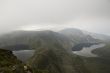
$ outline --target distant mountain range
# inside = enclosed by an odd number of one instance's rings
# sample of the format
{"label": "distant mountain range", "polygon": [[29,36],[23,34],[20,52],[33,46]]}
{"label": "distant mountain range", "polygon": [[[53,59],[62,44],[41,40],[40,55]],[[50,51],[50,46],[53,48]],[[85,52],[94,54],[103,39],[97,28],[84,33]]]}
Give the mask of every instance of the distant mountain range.
{"label": "distant mountain range", "polygon": [[67,29],[61,30],[60,33],[71,39],[74,43],[74,44],[85,43],[94,43],[98,42],[98,40],[94,38],[90,35],[88,34],[84,34],[82,30],[77,29],[73,28],[69,28]]}
{"label": "distant mountain range", "polygon": [[[51,30],[39,31],[15,31],[11,33],[0,36],[0,48],[1,48],[12,51],[23,50],[35,50],[35,51],[34,55],[25,63],[28,65],[32,68],[35,73],[43,73],[43,72],[47,73],[104,73],[100,71],[102,71],[103,70],[97,67],[100,67],[99,62],[100,64],[102,62],[102,58],[87,58],[78,56],[72,53],[73,47],[77,46],[76,47],[76,49],[75,50],[79,49],[77,47],[82,46],[88,46],[99,43],[105,42],[105,40],[103,40],[97,37],[98,38],[94,38],[90,33],[84,33],[84,31],[77,29],[71,28],[67,28],[69,29],[65,29],[58,32],[50,31]],[[109,73],[109,67],[105,60],[104,61],[104,65],[106,65],[108,72]],[[92,69],[93,68],[96,67],[96,72],[93,71],[91,72]],[[93,60],[93,62],[92,63],[95,65],[91,65],[90,61]],[[87,68],[90,66],[91,68]],[[107,38],[105,37],[104,37],[105,39]],[[103,67],[102,63],[101,65]],[[102,36],[104,35],[99,35]],[[97,63],[98,61],[99,63]]]}
{"label": "distant mountain range", "polygon": [[[31,49],[42,46],[47,45],[47,43],[51,42],[51,44],[57,43],[61,44],[66,50],[68,48],[70,51],[72,47],[77,44],[84,43],[96,43],[100,41],[87,34],[86,35],[80,30],[72,28],[67,28],[69,29],[65,29],[63,30],[58,32],[54,32],[49,30],[43,31],[15,31],[11,33],[4,35],[3,34],[0,38],[0,47],[3,48],[7,48],[11,50],[19,50],[19,49],[15,47],[19,47],[16,45],[22,45],[21,48],[24,49],[26,49],[22,46],[24,45],[27,49]],[[25,46],[28,45],[27,47]]]}
{"label": "distant mountain range", "polygon": [[109,42],[110,40],[110,36],[108,35],[101,34],[88,32],[86,31],[82,32],[91,36],[96,39],[98,39],[105,42]]}

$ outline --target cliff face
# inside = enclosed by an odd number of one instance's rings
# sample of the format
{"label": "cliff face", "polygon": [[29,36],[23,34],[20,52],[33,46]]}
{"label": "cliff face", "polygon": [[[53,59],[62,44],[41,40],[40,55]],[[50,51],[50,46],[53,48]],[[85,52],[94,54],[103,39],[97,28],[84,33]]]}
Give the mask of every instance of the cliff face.
{"label": "cliff face", "polygon": [[[18,70],[19,68],[19,72],[23,73],[23,67],[21,61],[20,61],[13,55],[11,51],[0,49],[0,73],[3,73],[1,72],[6,73],[13,73],[13,71],[14,67],[18,67],[19,66]],[[16,73],[15,71],[14,73]]]}

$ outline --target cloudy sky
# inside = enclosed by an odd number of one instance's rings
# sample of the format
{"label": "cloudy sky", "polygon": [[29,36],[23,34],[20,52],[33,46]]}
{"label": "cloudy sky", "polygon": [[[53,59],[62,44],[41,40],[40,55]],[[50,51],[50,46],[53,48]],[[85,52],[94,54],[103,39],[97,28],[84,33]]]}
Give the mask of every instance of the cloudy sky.
{"label": "cloudy sky", "polygon": [[110,35],[110,0],[0,0],[0,34],[4,33],[18,29],[27,30],[44,29],[51,29],[55,30],[60,28],[62,29],[67,27],[68,28],[77,28],[88,31],[93,32],[105,34]]}

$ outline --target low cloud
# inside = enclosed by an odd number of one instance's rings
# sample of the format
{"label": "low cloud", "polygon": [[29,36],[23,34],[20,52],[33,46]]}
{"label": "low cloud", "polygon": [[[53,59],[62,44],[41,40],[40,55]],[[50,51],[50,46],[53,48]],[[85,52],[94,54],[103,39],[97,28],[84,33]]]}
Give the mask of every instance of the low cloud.
{"label": "low cloud", "polygon": [[[46,28],[50,28],[51,25],[52,27],[52,28],[57,26],[58,28],[65,27],[73,27],[85,30],[99,33],[108,34],[110,35],[109,30],[110,32],[109,26],[110,28],[110,1],[108,0],[0,0],[0,33],[4,33],[10,31],[12,31],[16,29],[22,29],[19,27],[27,28],[27,27],[32,25],[36,26],[36,28],[44,26],[42,27]],[[45,27],[48,25],[50,27]]]}

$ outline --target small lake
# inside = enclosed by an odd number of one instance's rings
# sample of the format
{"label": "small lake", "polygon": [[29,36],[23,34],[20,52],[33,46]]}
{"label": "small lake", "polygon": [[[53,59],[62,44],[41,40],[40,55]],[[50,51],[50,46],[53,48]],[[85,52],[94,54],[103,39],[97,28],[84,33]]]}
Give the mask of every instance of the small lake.
{"label": "small lake", "polygon": [[13,54],[20,60],[24,62],[25,62],[30,58],[32,57],[35,51],[36,50],[16,50],[18,51],[13,51]]}
{"label": "small lake", "polygon": [[96,44],[98,45],[93,45],[89,47],[83,47],[82,50],[78,51],[73,51],[73,53],[81,56],[90,57],[99,57],[97,55],[92,53],[93,50],[99,48],[104,47],[106,45],[104,44]]}

